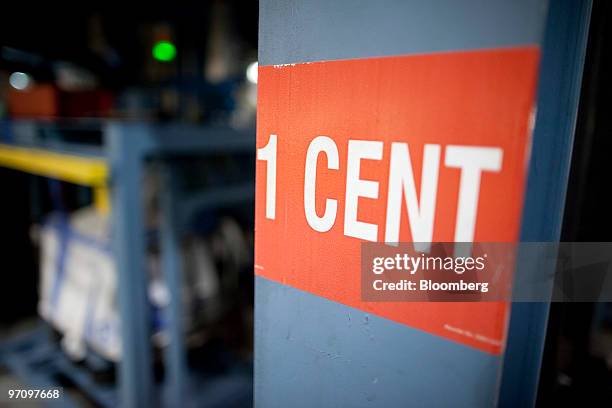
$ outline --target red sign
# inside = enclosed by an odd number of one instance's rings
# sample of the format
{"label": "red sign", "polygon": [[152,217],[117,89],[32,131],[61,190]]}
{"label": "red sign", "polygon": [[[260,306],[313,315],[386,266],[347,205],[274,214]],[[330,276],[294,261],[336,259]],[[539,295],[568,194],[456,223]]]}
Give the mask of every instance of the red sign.
{"label": "red sign", "polygon": [[256,201],[256,275],[492,353],[502,352],[509,309],[507,303],[365,302],[361,299],[360,274],[360,248],[363,241],[394,242],[512,242],[518,239],[530,143],[530,119],[533,112],[539,52],[536,47],[322,62],[259,67],[258,146]]}

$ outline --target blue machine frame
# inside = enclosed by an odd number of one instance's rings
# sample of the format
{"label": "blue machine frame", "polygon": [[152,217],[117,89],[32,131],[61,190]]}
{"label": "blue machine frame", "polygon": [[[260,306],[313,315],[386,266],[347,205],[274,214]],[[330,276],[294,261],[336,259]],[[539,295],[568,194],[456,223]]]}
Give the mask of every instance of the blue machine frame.
{"label": "blue machine frame", "polygon": [[[119,388],[118,393],[110,387],[102,387],[91,381],[83,371],[77,368],[48,341],[44,330],[40,329],[0,346],[4,362],[31,383],[47,387],[54,385],[50,375],[45,375],[45,367],[53,366],[55,371],[59,370],[68,376],[97,402],[106,406],[144,407],[153,406],[160,398],[166,406],[185,406],[187,397],[191,403],[198,403],[198,396],[215,406],[215,399],[226,401],[237,398],[235,391],[227,382],[214,384],[192,384],[187,370],[180,292],[182,267],[179,252],[179,237],[191,214],[197,211],[255,199],[253,181],[210,189],[176,198],[181,192],[174,189],[172,160],[165,161],[161,206],[163,216],[160,231],[163,273],[170,295],[168,326],[170,342],[163,352],[168,379],[161,390],[155,388],[153,376],[149,304],[147,292],[148,282],[145,265],[145,240],[142,201],[142,180],[146,160],[154,156],[172,154],[253,153],[255,145],[254,131],[180,125],[157,125],[142,123],[109,122],[103,127],[104,143],[102,151],[79,149],[79,152],[106,157],[110,165],[110,185],[112,201],[113,248],[117,264],[119,309],[122,334],[122,356],[119,366]],[[12,124],[31,134],[38,124],[31,122],[16,122]],[[250,377],[233,382],[246,391],[251,387]],[[38,370],[29,368],[29,364],[37,362],[38,355],[44,355],[45,366],[40,365]],[[13,355],[23,349],[36,350],[36,355]],[[68,406],[72,404],[67,397],[61,401],[61,406]],[[58,146],[63,151],[72,151],[74,146]],[[213,388],[215,393],[202,393]],[[34,135],[29,142],[37,142]]]}

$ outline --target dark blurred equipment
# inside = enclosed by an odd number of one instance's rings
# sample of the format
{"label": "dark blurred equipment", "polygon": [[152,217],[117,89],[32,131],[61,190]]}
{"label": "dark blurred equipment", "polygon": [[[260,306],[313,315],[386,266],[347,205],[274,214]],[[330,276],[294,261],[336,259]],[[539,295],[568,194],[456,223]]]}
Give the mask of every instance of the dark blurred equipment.
{"label": "dark blurred equipment", "polygon": [[[239,131],[227,127],[91,122],[67,126],[68,132],[58,123],[14,121],[6,126],[8,143],[0,144],[0,166],[47,178],[53,215],[41,210],[33,234],[41,248],[38,312],[53,327],[54,337],[38,329],[0,346],[0,361],[33,385],[70,384],[101,406],[113,406],[119,401],[138,406],[158,394],[169,407],[206,400],[214,406],[245,406],[252,400],[251,341],[252,309],[244,294],[252,292],[252,205],[254,197],[253,130]],[[65,182],[91,188],[90,195],[67,199],[71,189],[64,189]],[[100,381],[101,374],[113,375],[116,362],[121,373],[115,382]],[[102,145],[88,138],[97,128]],[[74,143],[80,133],[84,142]],[[188,361],[187,355],[201,356]]]}
{"label": "dark blurred equipment", "polygon": [[[86,4],[37,10],[11,10],[0,26],[0,177],[8,197],[0,205],[3,222],[3,270],[7,276],[2,289],[2,330],[35,314],[37,305],[42,322],[0,343],[0,362],[32,387],[64,386],[78,396],[99,406],[150,406],[155,400],[166,406],[249,406],[252,402],[252,251],[258,2],[220,1],[207,2],[151,3],[132,9],[110,5]],[[68,394],[61,404],[76,402]]]}
{"label": "dark blurred equipment", "polygon": [[[173,7],[160,3],[151,3],[133,10],[109,6],[101,7],[90,5],[71,6],[68,13],[60,6],[45,13],[22,10],[12,14],[21,18],[6,18],[0,29],[0,73],[14,79],[3,93],[10,92],[6,109],[12,116],[31,117],[121,117],[188,121],[192,122],[217,121],[253,125],[254,115],[253,85],[245,77],[246,67],[256,60],[258,5],[256,1],[214,1],[210,2],[183,2]],[[245,111],[251,112],[249,120],[244,119]],[[25,98],[31,107],[23,107]]]}

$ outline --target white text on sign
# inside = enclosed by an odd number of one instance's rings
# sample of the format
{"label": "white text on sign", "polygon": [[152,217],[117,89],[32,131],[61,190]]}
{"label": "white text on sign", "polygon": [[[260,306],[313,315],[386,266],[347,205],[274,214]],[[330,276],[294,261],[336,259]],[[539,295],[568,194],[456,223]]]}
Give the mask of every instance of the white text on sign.
{"label": "white text on sign", "polygon": [[[391,146],[384,241],[390,243],[398,242],[402,207],[405,201],[411,234],[413,242],[431,242],[433,238],[435,212],[442,145],[436,144],[425,144],[423,148],[423,159],[419,195],[410,156],[409,144],[393,142]],[[476,223],[482,172],[498,172],[502,169],[503,153],[502,148],[475,146],[447,145],[444,149],[444,166],[461,170],[457,203],[457,212],[454,238],[455,242],[473,242]],[[349,140],[346,161],[346,190],[344,200],[344,235],[369,241],[377,241],[379,225],[358,220],[359,198],[379,199],[379,181],[361,179],[360,172],[362,160],[383,160],[383,141]],[[339,170],[341,165],[338,149],[334,140],[327,136],[317,136],[310,143],[306,154],[304,180],[304,213],[309,226],[319,232],[328,232],[335,224],[339,207],[338,200],[326,197],[323,215],[317,214],[315,206],[317,172],[323,170],[317,168],[318,155],[325,154],[327,161],[327,170]],[[275,220],[276,191],[277,135],[272,134],[265,147],[258,149],[256,158],[266,162],[266,218]]]}

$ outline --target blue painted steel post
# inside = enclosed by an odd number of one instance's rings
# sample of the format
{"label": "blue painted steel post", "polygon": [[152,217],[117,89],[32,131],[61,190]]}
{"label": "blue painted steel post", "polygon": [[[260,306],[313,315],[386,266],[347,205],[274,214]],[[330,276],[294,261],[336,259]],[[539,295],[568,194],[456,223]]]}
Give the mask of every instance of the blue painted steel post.
{"label": "blue painted steel post", "polygon": [[120,385],[120,402],[122,407],[151,407],[153,400],[153,386],[150,339],[150,317],[147,293],[148,281],[145,265],[145,250],[142,197],[141,192],[143,169],[143,157],[136,145],[146,129],[143,125],[110,123],[105,134],[111,168],[112,214],[112,237],[118,272],[118,288],[122,343],[122,356],[119,375]]}
{"label": "blue painted steel post", "polygon": [[[543,46],[538,94],[538,108],[525,201],[521,238],[525,242],[554,242],[559,241],[570,166],[575,126],[590,17],[591,1],[557,0],[550,2],[546,32]],[[515,303],[512,307],[499,402],[502,407],[526,407],[535,405],[548,318],[549,303]],[[517,270],[518,276],[523,270]]]}
{"label": "blue painted steel post", "polygon": [[[282,280],[276,281],[256,272],[255,340],[255,406],[381,406],[494,406],[499,400],[499,387],[503,356],[489,353],[371,314],[330,299],[327,292],[323,295],[291,286]],[[540,48],[548,1],[465,0],[461,1],[390,1],[261,0],[260,5],[259,65],[262,71],[271,66],[350,60],[448,52],[478,52],[526,47]],[[292,263],[285,269],[298,272],[302,276],[312,276],[311,271]],[[288,137],[302,137],[292,133],[293,123],[283,123],[277,127],[289,133]],[[258,109],[272,116],[270,109],[279,107],[259,104]],[[406,141],[419,140],[416,136],[405,135]],[[278,237],[278,248],[283,248],[283,237]],[[323,128],[335,120],[326,117]],[[388,83],[394,79],[377,76]],[[268,270],[266,265],[259,265],[258,270]],[[382,132],[377,123],[371,128]],[[319,95],[324,98],[328,93],[326,89]],[[311,122],[318,119],[309,112]],[[308,86],[308,82],[300,82],[300,86]],[[372,119],[377,113],[372,108]],[[292,79],[287,84],[298,83]]]}
{"label": "blue painted steel post", "polygon": [[181,291],[182,287],[182,264],[180,254],[180,239],[177,222],[178,216],[175,203],[175,184],[177,180],[173,176],[173,170],[170,165],[164,165],[161,194],[162,215],[161,236],[162,269],[164,277],[170,296],[166,318],[169,336],[169,344],[164,353],[168,391],[167,400],[170,406],[182,407],[185,392],[186,354],[184,340],[182,301]]}

